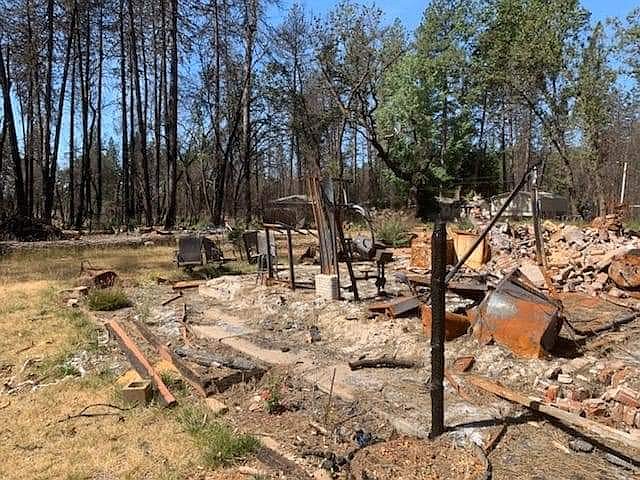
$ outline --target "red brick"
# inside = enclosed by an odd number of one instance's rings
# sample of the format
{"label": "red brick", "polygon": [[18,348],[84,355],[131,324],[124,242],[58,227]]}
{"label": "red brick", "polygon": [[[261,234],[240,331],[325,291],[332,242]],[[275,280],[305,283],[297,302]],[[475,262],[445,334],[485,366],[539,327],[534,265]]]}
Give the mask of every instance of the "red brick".
{"label": "red brick", "polygon": [[568,412],[576,414],[580,414],[584,411],[581,403],[576,401],[565,398],[560,398],[556,400],[555,405],[559,408]]}
{"label": "red brick", "polygon": [[639,411],[637,408],[636,408],[625,406],[623,409],[623,423],[624,423],[629,426],[633,427],[634,426],[636,417]]}
{"label": "red brick", "polygon": [[638,400],[640,396],[637,392],[629,388],[625,387],[620,387],[617,391],[613,399],[623,404],[630,407],[636,408],[640,408],[640,401]]}
{"label": "red brick", "polygon": [[585,412],[588,417],[603,416],[607,412],[607,408],[606,404],[603,400],[599,399],[587,399],[582,402],[583,408]]}
{"label": "red brick", "polygon": [[559,391],[560,387],[557,385],[550,385],[545,391],[544,401],[551,403],[555,402],[558,396]]}
{"label": "red brick", "polygon": [[617,387],[618,386],[624,381],[630,372],[628,369],[624,368],[624,369],[614,372],[611,377],[610,382],[613,387]]}

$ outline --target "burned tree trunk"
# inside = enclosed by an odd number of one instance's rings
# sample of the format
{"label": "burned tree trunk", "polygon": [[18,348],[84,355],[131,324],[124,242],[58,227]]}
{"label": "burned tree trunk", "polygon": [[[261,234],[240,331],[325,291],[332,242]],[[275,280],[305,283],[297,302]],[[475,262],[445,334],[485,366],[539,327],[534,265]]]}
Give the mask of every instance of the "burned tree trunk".
{"label": "burned tree trunk", "polygon": [[168,104],[168,108],[166,112],[167,158],[169,173],[168,183],[169,193],[167,212],[165,223],[165,228],[172,228],[175,224],[176,219],[177,199],[177,107],[178,85],[178,66],[177,43],[177,32],[178,0],[171,0],[170,5],[170,80]]}

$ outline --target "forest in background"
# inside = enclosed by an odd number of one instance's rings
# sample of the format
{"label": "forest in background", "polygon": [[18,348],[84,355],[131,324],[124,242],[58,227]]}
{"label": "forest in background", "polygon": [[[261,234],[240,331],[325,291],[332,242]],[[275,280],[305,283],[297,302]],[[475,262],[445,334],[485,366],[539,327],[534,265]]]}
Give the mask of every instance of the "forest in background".
{"label": "forest in background", "polygon": [[627,202],[640,204],[640,8],[601,22],[594,21],[578,0],[431,0],[415,33],[407,30],[399,20],[388,24],[379,8],[343,0],[324,16],[314,17],[298,4],[281,13],[276,23],[268,21],[267,11],[278,7],[262,0],[0,0],[0,220],[17,215],[73,227],[129,225],[223,224],[226,219],[258,219],[272,198],[306,192],[306,175],[344,180],[351,201],[384,209],[416,204],[420,215],[429,215],[438,194],[490,195],[509,190],[531,164],[542,162],[542,188],[568,196],[574,213],[586,216],[611,211],[619,201],[624,165],[628,167]]}

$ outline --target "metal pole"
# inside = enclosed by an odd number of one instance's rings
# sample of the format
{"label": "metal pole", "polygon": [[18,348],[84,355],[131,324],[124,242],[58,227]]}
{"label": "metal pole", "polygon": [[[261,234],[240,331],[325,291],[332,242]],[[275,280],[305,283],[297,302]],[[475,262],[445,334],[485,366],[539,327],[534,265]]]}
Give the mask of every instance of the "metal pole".
{"label": "metal pole", "polygon": [[624,204],[627,176],[628,166],[628,162],[624,162],[623,172],[622,183],[620,201],[620,205]]}
{"label": "metal pole", "polygon": [[265,227],[266,242],[267,256],[267,260],[268,278],[271,279],[273,278],[273,273],[272,262],[271,251],[270,232],[268,227]]}
{"label": "metal pole", "polygon": [[544,249],[542,231],[540,223],[539,195],[538,184],[538,172],[537,168],[534,168],[532,178],[532,193],[531,197],[532,205],[532,216],[534,231],[536,254],[536,262],[546,270],[547,266],[546,255]]}
{"label": "metal pole", "polygon": [[442,220],[436,220],[432,237],[432,263],[431,296],[432,319],[431,330],[431,386],[430,390],[432,422],[431,437],[435,438],[444,432],[444,390],[443,386],[444,370],[445,313],[445,290],[446,256],[447,245],[446,238],[446,223]]}
{"label": "metal pole", "polygon": [[292,237],[291,229],[287,228],[286,233],[287,231],[288,257],[289,265],[290,287],[293,290],[295,290],[295,276],[293,260],[293,256]]}

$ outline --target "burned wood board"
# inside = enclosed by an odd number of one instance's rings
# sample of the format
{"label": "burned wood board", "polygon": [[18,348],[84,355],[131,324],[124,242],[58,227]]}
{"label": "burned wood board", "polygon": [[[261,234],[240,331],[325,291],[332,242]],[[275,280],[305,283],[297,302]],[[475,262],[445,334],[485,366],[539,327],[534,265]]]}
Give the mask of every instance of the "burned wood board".
{"label": "burned wood board", "polygon": [[416,296],[411,297],[400,297],[391,300],[378,302],[369,305],[368,309],[373,312],[381,312],[390,318],[395,318],[402,315],[417,311],[421,303]]}
{"label": "burned wood board", "polygon": [[[197,393],[204,397],[223,392],[235,384],[261,378],[266,370],[256,366],[242,370],[238,370],[221,366],[222,367],[203,368],[177,354],[175,350],[170,348],[145,325],[141,322],[134,322],[137,328],[145,339],[155,348],[161,358],[172,363],[189,384],[194,388]],[[242,363],[247,365],[246,361]],[[204,350],[204,354],[208,353]]]}
{"label": "burned wood board", "polygon": [[181,281],[177,282],[172,285],[173,290],[176,291],[194,288],[197,288],[206,283],[206,281],[204,280],[191,280],[189,281]]}

